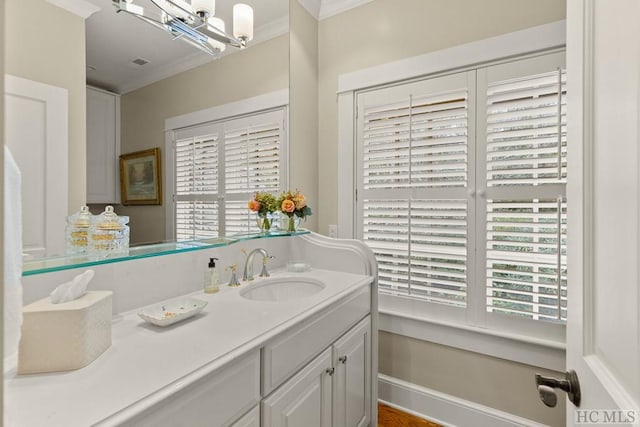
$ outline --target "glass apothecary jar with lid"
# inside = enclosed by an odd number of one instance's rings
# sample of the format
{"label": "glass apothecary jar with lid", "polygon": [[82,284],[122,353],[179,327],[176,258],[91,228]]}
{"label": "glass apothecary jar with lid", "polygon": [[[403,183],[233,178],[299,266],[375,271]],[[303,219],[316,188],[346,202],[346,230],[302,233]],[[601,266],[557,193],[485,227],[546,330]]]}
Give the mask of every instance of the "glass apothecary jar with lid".
{"label": "glass apothecary jar with lid", "polygon": [[78,212],[68,216],[65,229],[66,241],[66,255],[86,255],[88,247],[88,236],[92,218],[92,216],[87,206],[82,206]]}
{"label": "glass apothecary jar with lid", "polygon": [[88,243],[88,252],[91,257],[100,258],[119,256],[127,256],[129,252],[129,238],[130,230],[128,224],[129,220],[129,216],[118,216],[114,211],[113,206],[106,206],[105,211],[94,218],[90,227]]}

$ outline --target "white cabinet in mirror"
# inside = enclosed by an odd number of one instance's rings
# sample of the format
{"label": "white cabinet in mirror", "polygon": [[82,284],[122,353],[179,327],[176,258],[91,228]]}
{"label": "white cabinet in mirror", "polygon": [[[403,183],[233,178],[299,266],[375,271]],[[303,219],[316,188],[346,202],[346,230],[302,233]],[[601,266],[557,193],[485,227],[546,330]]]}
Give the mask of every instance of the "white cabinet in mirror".
{"label": "white cabinet in mirror", "polygon": [[120,152],[120,96],[110,92],[87,86],[87,203],[120,203],[118,159]]}

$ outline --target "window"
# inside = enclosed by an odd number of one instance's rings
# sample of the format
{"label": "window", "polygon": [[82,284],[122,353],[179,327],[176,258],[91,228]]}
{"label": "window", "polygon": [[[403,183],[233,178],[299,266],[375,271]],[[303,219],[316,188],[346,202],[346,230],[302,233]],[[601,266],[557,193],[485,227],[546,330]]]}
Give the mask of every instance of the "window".
{"label": "window", "polygon": [[447,312],[467,323],[483,327],[501,324],[536,321],[564,322],[566,318],[566,78],[563,70],[564,54],[554,53],[413,82],[358,92],[356,96],[357,224],[358,235],[375,251],[379,266],[379,285],[381,293],[428,304],[429,310]]}
{"label": "window", "polygon": [[286,186],[283,170],[286,142],[284,127],[284,111],[281,109],[245,117],[224,120],[175,131],[173,136],[175,177],[174,199],[175,205],[175,235],[177,240],[191,240],[258,231],[254,219],[247,208],[247,202],[255,191],[268,191],[278,195]]}

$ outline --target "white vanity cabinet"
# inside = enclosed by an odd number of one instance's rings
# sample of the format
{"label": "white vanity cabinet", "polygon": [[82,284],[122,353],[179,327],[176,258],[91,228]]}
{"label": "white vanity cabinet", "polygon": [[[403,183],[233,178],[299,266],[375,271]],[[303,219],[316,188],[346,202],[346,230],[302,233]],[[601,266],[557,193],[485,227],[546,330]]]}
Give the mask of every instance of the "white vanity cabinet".
{"label": "white vanity cabinet", "polygon": [[370,401],[369,382],[371,378],[370,369],[370,317],[367,317],[309,363],[299,372],[286,382],[262,402],[262,427],[363,427],[368,425],[370,420]]}
{"label": "white vanity cabinet", "polygon": [[[17,376],[7,382],[6,404],[13,419],[11,425],[29,426],[106,427],[193,427],[197,426],[226,427],[314,426],[359,427],[377,424],[376,404],[377,348],[377,271],[373,253],[361,242],[336,240],[310,233],[291,237],[242,241],[242,249],[265,248],[280,261],[297,257],[314,260],[315,265],[310,272],[298,273],[276,270],[269,279],[256,278],[255,282],[239,288],[225,287],[215,294],[204,294],[201,289],[201,271],[193,267],[209,256],[229,260],[241,257],[241,251],[233,245],[154,258],[134,259],[129,262],[96,265],[93,286],[117,292],[120,301],[112,327],[112,346],[90,366],[60,375],[39,375]],[[165,328],[152,327],[139,319],[140,295],[151,295],[155,300],[144,302],[156,304],[157,292],[171,289],[178,295],[192,296],[208,303],[202,313],[187,321]],[[279,277],[285,285],[305,278],[322,283],[322,288],[314,294],[294,299],[285,298],[265,301],[248,298],[243,289],[261,286],[261,280],[277,283]],[[24,279],[39,290],[71,280],[77,272],[73,269]],[[121,302],[133,297],[137,304],[133,310]],[[193,283],[194,292],[184,295],[184,283]]]}
{"label": "white vanity cabinet", "polygon": [[87,86],[86,97],[87,113],[87,203],[119,203],[120,199],[119,178],[120,132],[120,96],[112,93]]}
{"label": "white vanity cabinet", "polygon": [[[267,396],[262,403],[262,427],[297,426],[301,427],[314,426],[353,427],[366,426],[370,422],[371,400],[370,384],[371,378],[371,352],[370,289],[366,287],[347,297],[342,301],[268,342],[262,349],[262,378],[263,396]],[[294,376],[282,383],[282,379],[297,371]]]}

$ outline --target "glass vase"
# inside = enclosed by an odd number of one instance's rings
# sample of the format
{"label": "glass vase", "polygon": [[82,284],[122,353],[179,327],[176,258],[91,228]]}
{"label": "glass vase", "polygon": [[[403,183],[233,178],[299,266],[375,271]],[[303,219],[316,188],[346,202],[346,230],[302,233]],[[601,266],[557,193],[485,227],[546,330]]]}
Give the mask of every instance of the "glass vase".
{"label": "glass vase", "polygon": [[261,235],[262,234],[267,234],[270,232],[271,226],[271,221],[272,221],[268,214],[263,215],[259,214],[257,216],[257,224],[260,230]]}
{"label": "glass vase", "polygon": [[288,216],[287,223],[287,232],[296,232],[300,221],[300,218],[293,215],[291,216]]}

